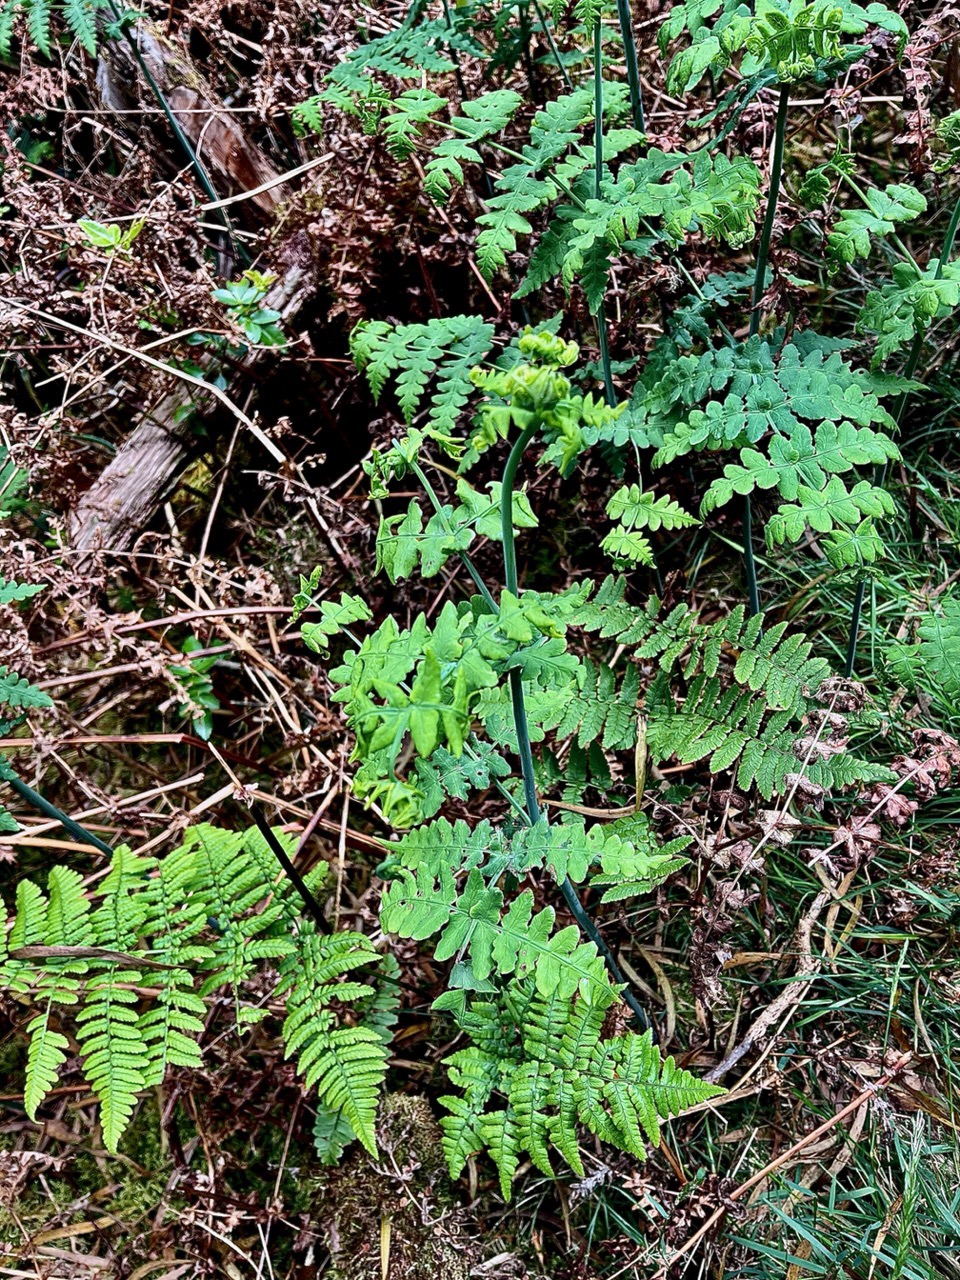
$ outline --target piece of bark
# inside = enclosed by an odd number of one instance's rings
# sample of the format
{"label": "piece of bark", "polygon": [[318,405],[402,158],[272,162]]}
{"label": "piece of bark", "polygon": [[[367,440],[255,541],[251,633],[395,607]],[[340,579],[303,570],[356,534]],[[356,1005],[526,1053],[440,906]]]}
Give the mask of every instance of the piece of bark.
{"label": "piece of bark", "polygon": [[[145,65],[222,199],[256,188],[279,177],[277,170],[249,137],[238,120],[216,98],[195,66],[150,23],[140,23],[130,32]],[[104,42],[97,66],[97,84],[104,106],[114,110],[130,111],[140,105],[154,112],[159,104],[145,77],[133,49],[125,38]],[[275,210],[280,196],[277,188],[258,193],[245,203],[270,216]],[[180,167],[180,158],[166,118],[153,116],[158,122],[155,132],[162,137]]]}
{"label": "piece of bark", "polygon": [[[151,519],[179,477],[194,451],[195,429],[186,410],[191,403],[202,402],[204,393],[191,384],[178,381],[142,419],[128,436],[103,472],[80,500],[70,520],[69,541],[74,550],[127,551]],[[284,244],[279,263],[284,272],[267,293],[265,305],[279,311],[284,321],[291,322],[315,289],[302,233]],[[250,367],[261,358],[261,352],[252,348],[243,363]],[[210,406],[217,404],[211,396]]]}
{"label": "piece of bark", "polygon": [[[195,450],[195,430],[187,407],[193,402],[203,407],[203,393],[189,383],[177,382],[146,412],[72,513],[69,529],[70,544],[75,550],[128,550],[172,489]],[[139,24],[133,34],[144,62],[223,197],[257,187],[277,176],[275,169],[244,132],[236,117],[224,110],[191,62],[150,24]],[[283,320],[289,324],[315,291],[309,246],[303,232],[295,233],[276,250],[272,265],[279,277],[266,296],[264,305],[279,311]],[[157,105],[129,43],[124,40],[105,41],[96,73],[103,104],[112,110],[126,110],[139,105]],[[276,189],[265,191],[235,207],[239,221],[255,206],[261,218],[274,212],[280,195]],[[153,114],[158,140],[162,137],[177,168],[181,163],[168,121]],[[249,367],[261,359],[263,353],[253,348],[243,362]]]}

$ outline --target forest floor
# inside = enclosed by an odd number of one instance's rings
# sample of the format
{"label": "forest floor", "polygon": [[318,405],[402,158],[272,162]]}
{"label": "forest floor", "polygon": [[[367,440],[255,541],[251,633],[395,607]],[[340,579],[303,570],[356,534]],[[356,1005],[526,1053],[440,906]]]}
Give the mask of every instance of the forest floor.
{"label": "forest floor", "polygon": [[[24,605],[0,604],[2,660],[53,698],[0,740],[19,777],[105,842],[160,853],[193,822],[249,826],[251,802],[298,841],[300,871],[328,864],[319,901],[328,920],[378,939],[379,867],[390,826],[350,793],[353,745],[324,659],[306,649],[290,609],[302,575],[321,567],[314,604],[349,592],[405,626],[469,592],[460,567],[393,585],[375,574],[379,520],[411,496],[372,499],[362,462],[397,431],[401,416],[389,394],[377,405],[348,353],[349,330],[361,318],[411,323],[463,312],[486,316],[509,338],[526,320],[506,280],[485,280],[471,239],[477,196],[464,190],[441,211],[424,197],[416,165],[399,165],[347,115],[307,140],[291,127],[289,107],[317,90],[364,18],[385,30],[404,19],[402,5],[318,4],[308,26],[299,0],[172,3],[155,73],[210,119],[212,198],[191,173],[155,100],[116,40],[93,59],[64,44],[54,59],[27,59],[1,79],[3,185],[3,433],[10,458],[30,476],[0,531],[0,574],[44,588]],[[92,1094],[73,1060],[34,1121],[24,1108],[25,1006],[14,994],[0,1008],[0,1277],[294,1280],[314,1274],[364,1280],[700,1276],[771,1280],[960,1277],[960,986],[956,743],[924,775],[926,794],[901,814],[861,805],[822,858],[826,828],[807,813],[801,838],[773,806],[758,814],[700,764],[667,764],[647,785],[704,850],[647,896],[606,915],[609,940],[668,1052],[697,1076],[721,1069],[728,1092],[669,1123],[645,1163],[593,1140],[584,1144],[585,1177],[552,1179],[526,1164],[507,1203],[483,1158],[451,1181],[440,1152],[441,1061],[459,1044],[431,1011],[446,974],[415,941],[394,942],[402,994],[374,1157],[354,1146],[335,1169],[315,1156],[312,1111],[271,1019],[232,1039],[230,999],[210,1004],[202,1070],[179,1070],[143,1098],[115,1156],[105,1148]],[[899,505],[864,630],[879,659],[864,681],[879,710],[860,742],[885,760],[958,729],[960,718],[905,690],[879,661],[885,646],[908,635],[907,610],[937,602],[956,580],[960,525],[955,326],[930,355],[928,391],[909,408],[910,445],[892,469]],[[609,470],[595,457],[570,482],[529,467],[526,492],[550,538],[519,544],[526,586],[559,588],[603,575]],[[743,598],[735,529],[726,517],[664,547],[659,595],[715,620]],[[763,558],[767,618],[800,623],[821,654],[841,667],[850,580]],[[107,867],[100,853],[11,794],[18,832],[0,835],[0,890],[11,908],[17,882],[63,860],[94,886]],[[255,266],[278,277],[273,298],[293,345],[250,349],[211,292],[242,269],[215,221],[223,211]],[[870,93],[856,85],[870,152],[890,170],[901,79],[878,72]],[[615,355],[624,363],[648,350],[662,323],[657,304],[626,289],[610,312]],[[651,92],[648,127],[665,149],[704,108]],[[137,357],[159,324],[166,326],[152,351],[193,377],[215,350],[224,403]],[[945,44],[944,96],[960,95],[950,6],[919,5],[931,42]],[[132,250],[105,257],[78,220],[127,228],[145,218]],[[621,762],[604,793],[587,790],[586,810],[630,805],[634,779]],[[642,65],[656,66],[656,0],[634,7]],[[815,159],[825,98],[812,92],[796,131]],[[770,118],[759,111],[739,126],[758,156],[764,155]],[[677,464],[673,496],[696,505],[694,467]],[[497,575],[498,546],[481,538],[472,549],[481,572]],[[486,800],[456,802],[446,812],[478,821],[492,810]],[[265,190],[218,212],[219,191]],[[701,279],[715,266],[705,243],[695,265]],[[537,316],[567,306],[558,285]]]}

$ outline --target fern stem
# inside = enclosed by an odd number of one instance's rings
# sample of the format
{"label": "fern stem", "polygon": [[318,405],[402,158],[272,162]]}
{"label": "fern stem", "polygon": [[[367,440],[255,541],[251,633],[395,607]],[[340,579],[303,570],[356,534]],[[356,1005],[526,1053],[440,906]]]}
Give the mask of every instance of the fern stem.
{"label": "fern stem", "polygon": [[113,849],[101,839],[89,832],[34,790],[21,781],[8,767],[4,767],[0,775],[25,802],[45,816],[59,823],[74,839],[91,845],[108,856],[113,857]]}
{"label": "fern stem", "polygon": [[[426,475],[418,463],[415,461],[409,464],[421,483],[436,513],[443,523],[445,531],[452,536],[453,532],[440,499]],[[459,555],[461,560],[483,599],[494,613],[498,612],[498,606],[469,555],[464,551],[459,551]]]}
{"label": "fern stem", "polygon": [[534,64],[530,54],[530,30],[528,4],[521,3],[519,7],[518,16],[523,61],[531,97],[534,101],[543,102],[543,96],[539,92],[536,84]]}
{"label": "fern stem", "polygon": [[[603,170],[603,89],[602,66],[602,26],[599,16],[595,24],[593,39],[594,69],[594,97],[595,101],[594,122],[594,157],[595,197],[600,201]],[[612,408],[617,403],[609,350],[605,302],[601,298],[596,315],[599,350],[607,405]]]}
{"label": "fern stem", "polygon": [[[501,494],[501,509],[505,589],[518,595],[518,580],[512,512],[512,499],[517,470],[527,447],[542,425],[536,421],[522,432],[511,449],[503,475]],[[537,793],[534,762],[526,712],[521,671],[513,668],[508,675],[528,819],[533,826],[542,818]],[[596,947],[613,981],[622,988],[623,999],[644,1029],[651,1026],[645,1011],[630,990],[625,977],[594,922],[580,900],[570,879],[566,877],[561,886],[563,897],[578,926]]]}
{"label": "fern stem", "polygon": [[512,505],[512,499],[517,470],[526,449],[542,425],[538,419],[525,428],[515,442],[511,450],[503,473],[501,495],[501,522],[503,546],[504,580],[506,589],[514,595],[518,595],[518,583]]}
{"label": "fern stem", "polygon": [[605,303],[601,301],[596,316],[597,322],[598,342],[604,385],[605,397],[608,407],[614,408],[617,403],[616,391],[613,380],[612,367],[609,349]]}
{"label": "fern stem", "polygon": [[617,12],[624,51],[632,112],[635,128],[642,134],[646,133],[641,83],[629,0],[617,0]]}
{"label": "fern stem", "polygon": [[[536,419],[519,436],[512,447],[504,470],[501,491],[501,519],[505,589],[515,596],[519,594],[512,506],[512,500],[517,470],[527,447],[542,425]],[[536,824],[541,816],[536,787],[534,763],[525,706],[521,671],[513,668],[508,675],[527,811],[531,824]]]}
{"label": "fern stem", "polygon": [[[770,244],[780,193],[786,126],[789,103],[789,85],[783,84],[780,91],[771,160],[770,181],[766,209],[758,248],[748,337],[754,337],[759,331],[761,319],[760,304],[764,291]],[[760,612],[759,586],[753,549],[752,499],[748,493],[743,501],[744,563],[750,615],[754,616]]]}
{"label": "fern stem", "polygon": [[[866,577],[858,581],[854,597],[845,658],[844,673],[848,678],[853,676],[865,593]],[[960,225],[960,197],[958,197],[951,214],[934,278],[941,279],[944,267],[951,257]],[[925,330],[917,328],[901,377],[912,379],[918,366],[925,339]],[[892,415],[899,430],[911,392],[905,389],[898,398]],[[876,466],[874,477],[874,487],[882,487],[886,480],[887,463]]]}
{"label": "fern stem", "polygon": [[760,612],[759,589],[756,565],[753,546],[753,531],[752,506],[749,494],[744,499],[742,519],[744,548],[744,564],[747,583],[749,615],[754,616]]}
{"label": "fern stem", "polygon": [[330,927],[319,904],[308,888],[258,808],[251,805],[250,812],[256,826],[290,882],[298,892],[309,914],[314,920],[321,932],[326,933],[330,931]]}

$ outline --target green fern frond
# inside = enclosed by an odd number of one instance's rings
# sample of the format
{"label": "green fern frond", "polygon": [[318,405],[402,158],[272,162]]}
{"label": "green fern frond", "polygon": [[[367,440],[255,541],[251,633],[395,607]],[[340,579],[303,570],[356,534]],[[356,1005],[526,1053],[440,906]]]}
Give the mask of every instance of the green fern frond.
{"label": "green fern frond", "polygon": [[935,605],[931,604],[916,620],[916,638],[910,643],[898,643],[890,647],[888,661],[897,678],[910,688],[924,691],[955,715],[960,704],[960,598],[950,593]]}
{"label": "green fern frond", "polygon": [[17,674],[4,665],[0,667],[0,705],[27,709],[45,707],[50,707],[54,704],[48,694],[31,683],[28,679]]}
{"label": "green fern frond", "polygon": [[[452,1082],[463,1090],[462,1095],[440,1099],[449,1114],[443,1118],[444,1148],[452,1176],[458,1176],[467,1158],[485,1148],[497,1164],[503,1195],[508,1199],[521,1158],[526,1154],[543,1173],[551,1173],[550,1150],[555,1149],[577,1174],[582,1172],[577,1125],[643,1159],[647,1146],[659,1143],[659,1122],[724,1091],[661,1059],[650,1032],[603,1038],[607,1011],[617,996],[611,989],[605,999],[593,1004],[564,1001],[557,992],[547,995],[534,991],[530,983],[513,980],[501,995],[483,996],[469,1005],[443,1001],[475,1044],[446,1060]],[[506,1106],[490,1106],[500,1094]],[[488,1034],[495,1025],[500,1035]]]}
{"label": "green fern frond", "polygon": [[147,1049],[139,1030],[135,1007],[138,998],[134,986],[140,979],[139,972],[112,967],[88,976],[85,1003],[76,1017],[77,1033],[85,1076],[100,1103],[100,1119],[105,1145],[109,1151],[116,1153],[119,1141],[131,1118],[138,1094],[145,1086],[142,1068],[147,1056]]}
{"label": "green fern frond", "polygon": [[[281,961],[277,995],[286,997],[288,1044],[309,1084],[317,1081],[325,1103],[343,1112],[363,1142],[372,1143],[372,1120],[396,1015],[396,995],[368,983],[342,980],[354,968],[372,965],[388,982],[398,977],[395,961],[382,959],[357,933],[317,938],[312,924],[302,923],[299,895],[281,874],[259,831],[233,834],[205,825],[187,832],[182,844],[157,862],[118,848],[91,901],[77,872],[59,865],[50,871],[48,896],[28,879],[17,884],[17,910],[9,934],[0,929],[0,987],[30,1000],[38,1010],[30,1022],[25,1098],[34,1115],[66,1062],[68,1016],[78,1043],[84,1075],[100,1103],[104,1143],[114,1153],[142,1090],[161,1084],[169,1067],[198,1068],[209,995],[226,984],[233,988],[240,1028],[261,1017],[260,1010],[241,1002],[240,984],[266,961]],[[335,1004],[354,1003],[359,1026],[341,1026]],[[138,960],[151,967],[151,994],[145,994]],[[277,833],[292,855],[295,838]]]}
{"label": "green fern frond", "polygon": [[29,584],[6,581],[0,578],[0,606],[16,602],[21,602],[31,598],[45,589],[42,584]]}
{"label": "green fern frond", "polygon": [[306,1087],[316,1087],[319,1098],[329,1110],[342,1115],[366,1149],[375,1156],[377,1152],[374,1120],[388,1055],[381,1027],[370,1025],[338,1027],[329,1005],[330,999],[373,996],[373,988],[365,983],[339,983],[338,979],[355,968],[377,964],[379,957],[362,935],[347,932],[327,937],[316,936],[312,922],[304,924],[297,938],[296,951],[281,964],[280,991],[287,996],[287,1014],[284,1024],[285,1056],[296,1056],[298,1073],[304,1077]]}

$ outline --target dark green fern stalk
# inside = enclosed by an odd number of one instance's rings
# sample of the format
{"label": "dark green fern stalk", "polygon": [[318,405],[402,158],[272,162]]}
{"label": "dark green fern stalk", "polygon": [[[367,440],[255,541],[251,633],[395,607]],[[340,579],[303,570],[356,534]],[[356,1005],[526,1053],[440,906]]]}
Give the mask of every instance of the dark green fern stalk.
{"label": "dark green fern stalk", "polygon": [[[521,433],[512,448],[503,473],[501,496],[501,514],[505,589],[516,596],[519,588],[513,519],[513,494],[517,471],[527,448],[540,428],[540,423],[535,421]],[[521,671],[515,668],[509,672],[509,685],[528,817],[532,826],[542,818],[536,785],[533,755],[526,712]],[[623,999],[642,1027],[651,1027],[645,1011],[630,990],[625,977],[595,924],[581,902],[568,875],[560,885],[563,897],[578,926],[595,945],[613,980],[622,987]]]}
{"label": "dark green fern stalk", "polygon": [[617,13],[624,50],[630,97],[631,107],[635,128],[642,134],[646,134],[644,110],[637,55],[629,0],[617,0]]}
{"label": "dark green fern stalk", "polygon": [[[857,584],[854,597],[845,658],[844,672],[848,678],[853,676],[867,579],[862,576]],[[934,278],[938,280],[942,278],[944,266],[950,260],[960,225],[960,197],[957,198],[949,221]],[[917,328],[901,375],[906,379],[912,379],[918,367],[925,339],[925,329]],[[898,398],[892,415],[899,429],[910,394],[909,390],[904,390]],[[874,477],[874,486],[882,487],[886,479],[887,463],[876,466]]]}
{"label": "dark green fern stalk", "polygon": [[[761,320],[760,302],[763,297],[770,244],[779,198],[789,98],[789,84],[782,84],[780,90],[771,163],[770,181],[765,216],[758,248],[754,283],[752,292],[749,337],[758,334]],[[752,617],[760,612],[759,587],[753,547],[752,512],[751,498],[749,494],[744,498],[743,513],[744,564],[747,583],[749,610]]]}
{"label": "dark green fern stalk", "polygon": [[[593,37],[595,106],[594,142],[595,164],[595,196],[599,202],[601,198],[601,187],[603,172],[603,87],[602,64],[602,24],[598,15],[595,23]],[[597,312],[598,339],[606,402],[611,408],[617,401],[609,350],[605,302],[601,300]]]}
{"label": "dark green fern stalk", "polygon": [[90,845],[108,856],[113,854],[112,848],[98,837],[88,831],[26,784],[4,762],[0,761],[0,777],[27,803],[39,813],[59,823],[67,833],[76,840]]}

